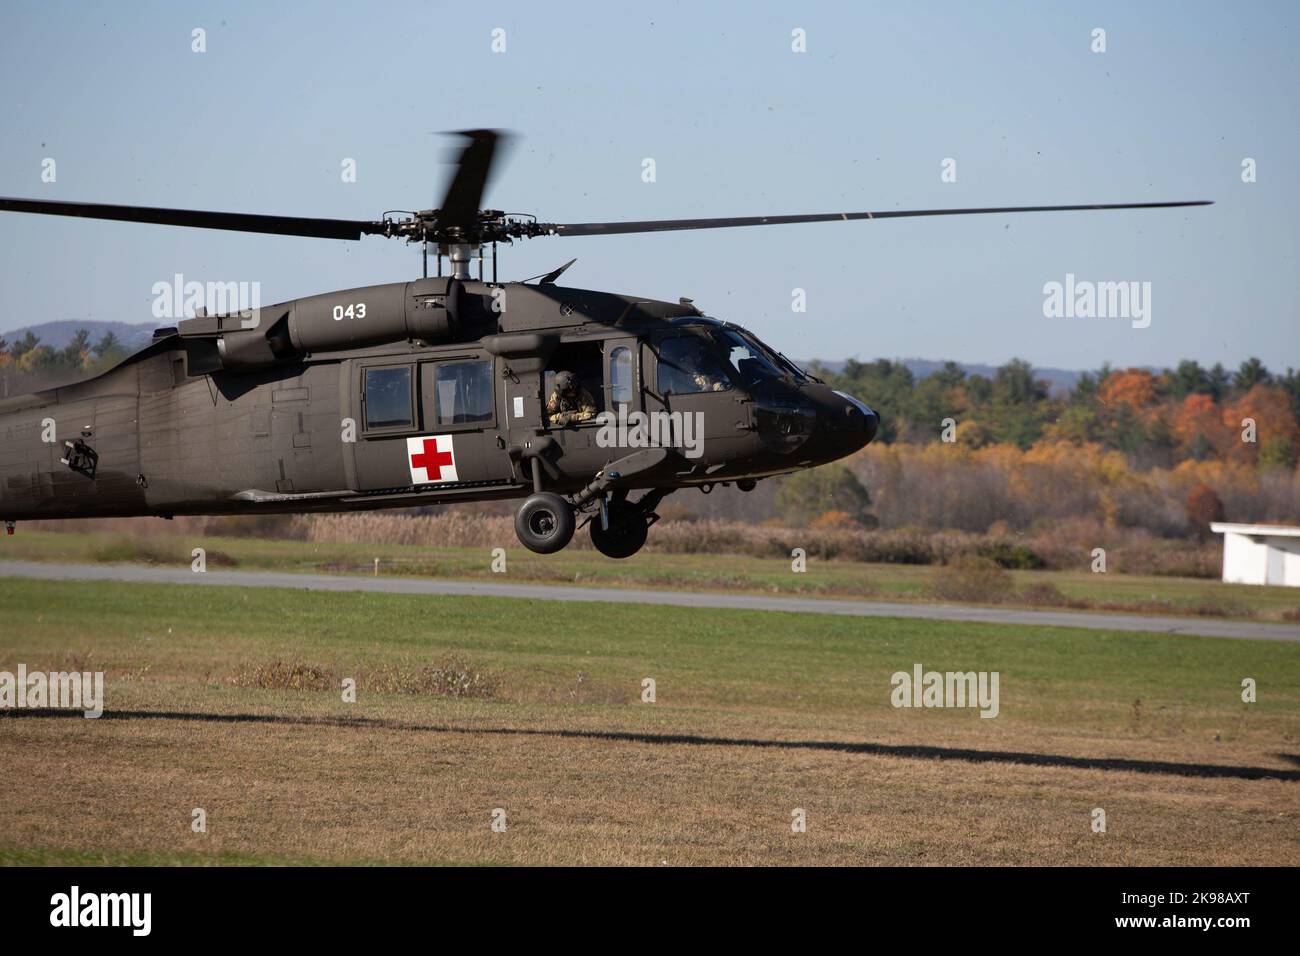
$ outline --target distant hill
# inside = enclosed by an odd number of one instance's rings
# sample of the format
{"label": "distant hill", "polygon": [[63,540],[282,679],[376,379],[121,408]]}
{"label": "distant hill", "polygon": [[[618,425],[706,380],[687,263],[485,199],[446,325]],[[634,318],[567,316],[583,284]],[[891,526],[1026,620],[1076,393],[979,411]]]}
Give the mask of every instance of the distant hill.
{"label": "distant hill", "polygon": [[59,320],[21,327],[0,333],[6,341],[13,342],[23,337],[29,330],[40,339],[41,344],[60,349],[68,345],[78,330],[85,329],[90,333],[92,344],[110,330],[130,350],[138,349],[149,343],[154,328],[162,323],[129,323],[114,321],[72,320]]}
{"label": "distant hill", "polygon": [[[1066,393],[1071,390],[1082,373],[1081,371],[1034,367],[1033,372],[1036,378],[1049,382],[1050,391]],[[912,358],[894,360],[906,366],[918,381],[941,369],[945,365],[945,361]],[[957,362],[967,375],[979,375],[990,378],[996,373],[997,367],[989,365]],[[842,361],[816,360],[820,366],[837,374],[842,371],[846,363]],[[805,368],[813,362],[800,362]]]}

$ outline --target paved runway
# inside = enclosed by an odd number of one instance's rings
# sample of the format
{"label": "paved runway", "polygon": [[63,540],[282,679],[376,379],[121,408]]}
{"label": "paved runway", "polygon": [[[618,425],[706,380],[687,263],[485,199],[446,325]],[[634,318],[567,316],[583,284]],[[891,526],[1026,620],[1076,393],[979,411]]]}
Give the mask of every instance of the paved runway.
{"label": "paved runway", "polygon": [[358,591],[436,596],[477,596],[520,599],[621,603],[843,615],[848,616],[914,618],[1004,624],[1020,624],[1202,636],[1246,638],[1300,642],[1300,625],[1229,619],[1157,616],[1095,612],[993,608],[940,604],[918,604],[702,592],[540,585],[397,577],[292,573],[264,571],[209,571],[198,574],[186,568],[163,568],[140,565],[84,565],[0,560],[0,577],[18,577],[48,580],[102,580],[162,584],[290,588],[336,591]]}

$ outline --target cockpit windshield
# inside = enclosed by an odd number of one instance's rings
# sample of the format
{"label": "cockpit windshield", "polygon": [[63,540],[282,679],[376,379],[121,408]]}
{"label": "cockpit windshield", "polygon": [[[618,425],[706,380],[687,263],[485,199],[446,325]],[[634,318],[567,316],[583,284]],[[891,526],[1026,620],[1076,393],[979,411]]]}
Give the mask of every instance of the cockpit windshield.
{"label": "cockpit windshield", "polygon": [[740,335],[746,343],[764,357],[783,374],[789,375],[798,381],[804,382],[814,380],[807,372],[789,359],[783,354],[772,349],[747,330],[736,330],[734,334]]}
{"label": "cockpit windshield", "polygon": [[686,327],[679,333],[662,339],[658,344],[658,387],[662,394],[720,391],[737,386],[748,390],[764,381],[788,376],[800,381],[808,381],[806,373],[743,330],[720,325]]}
{"label": "cockpit windshield", "polygon": [[756,341],[743,337],[734,330],[715,330],[712,334],[715,342],[727,357],[730,366],[743,387],[749,388],[763,380],[780,377],[782,373]]}

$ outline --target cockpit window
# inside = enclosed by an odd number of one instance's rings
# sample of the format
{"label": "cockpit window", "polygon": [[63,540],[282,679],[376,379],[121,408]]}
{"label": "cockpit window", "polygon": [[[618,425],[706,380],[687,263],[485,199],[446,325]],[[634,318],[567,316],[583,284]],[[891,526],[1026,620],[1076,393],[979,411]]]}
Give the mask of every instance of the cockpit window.
{"label": "cockpit window", "polygon": [[770,355],[777,363],[797,380],[802,381],[810,381],[814,379],[808,372],[785,356],[783,353],[775,352]]}
{"label": "cockpit window", "polygon": [[810,377],[792,363],[743,330],[714,324],[709,326],[696,326],[660,342],[658,382],[660,394],[712,391],[719,391],[738,385],[748,390],[763,381],[787,377],[806,382]]}
{"label": "cockpit window", "polygon": [[737,334],[755,351],[765,357],[771,365],[798,381],[810,381],[814,378],[807,372],[783,354],[773,349],[747,330],[737,329],[731,334]]}
{"label": "cockpit window", "polygon": [[740,382],[747,388],[765,379],[779,378],[782,374],[768,355],[753,342],[730,330],[713,332],[717,344],[725,353]]}
{"label": "cockpit window", "polygon": [[725,352],[719,349],[708,333],[697,333],[693,331],[661,340],[659,344],[657,381],[660,394],[681,394],[724,390],[732,386],[727,373]]}

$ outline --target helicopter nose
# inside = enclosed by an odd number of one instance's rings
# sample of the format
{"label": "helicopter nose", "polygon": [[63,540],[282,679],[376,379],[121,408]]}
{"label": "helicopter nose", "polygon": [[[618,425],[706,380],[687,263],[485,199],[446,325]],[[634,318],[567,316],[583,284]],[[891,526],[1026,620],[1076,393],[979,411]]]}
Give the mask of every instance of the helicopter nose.
{"label": "helicopter nose", "polygon": [[863,445],[869,444],[875,438],[878,431],[880,422],[879,415],[873,410],[868,409],[864,417],[866,419],[863,426],[864,436]]}
{"label": "helicopter nose", "polygon": [[859,449],[872,441],[878,432],[880,422],[879,415],[864,402],[846,393],[837,391],[835,395],[844,400],[843,406],[829,416],[828,424],[831,431],[842,437],[843,444],[847,445],[852,443],[852,447],[845,450],[842,454],[848,454]]}
{"label": "helicopter nose", "polygon": [[854,453],[874,439],[879,427],[879,415],[863,402],[845,393],[834,391],[821,384],[792,393],[780,392],[761,396],[755,401],[757,432],[769,450],[785,455],[797,453],[809,461],[821,463],[837,460]]}
{"label": "helicopter nose", "polygon": [[863,430],[865,434],[863,445],[869,444],[876,436],[880,422],[879,415],[874,411],[869,409],[865,415],[865,420]]}

